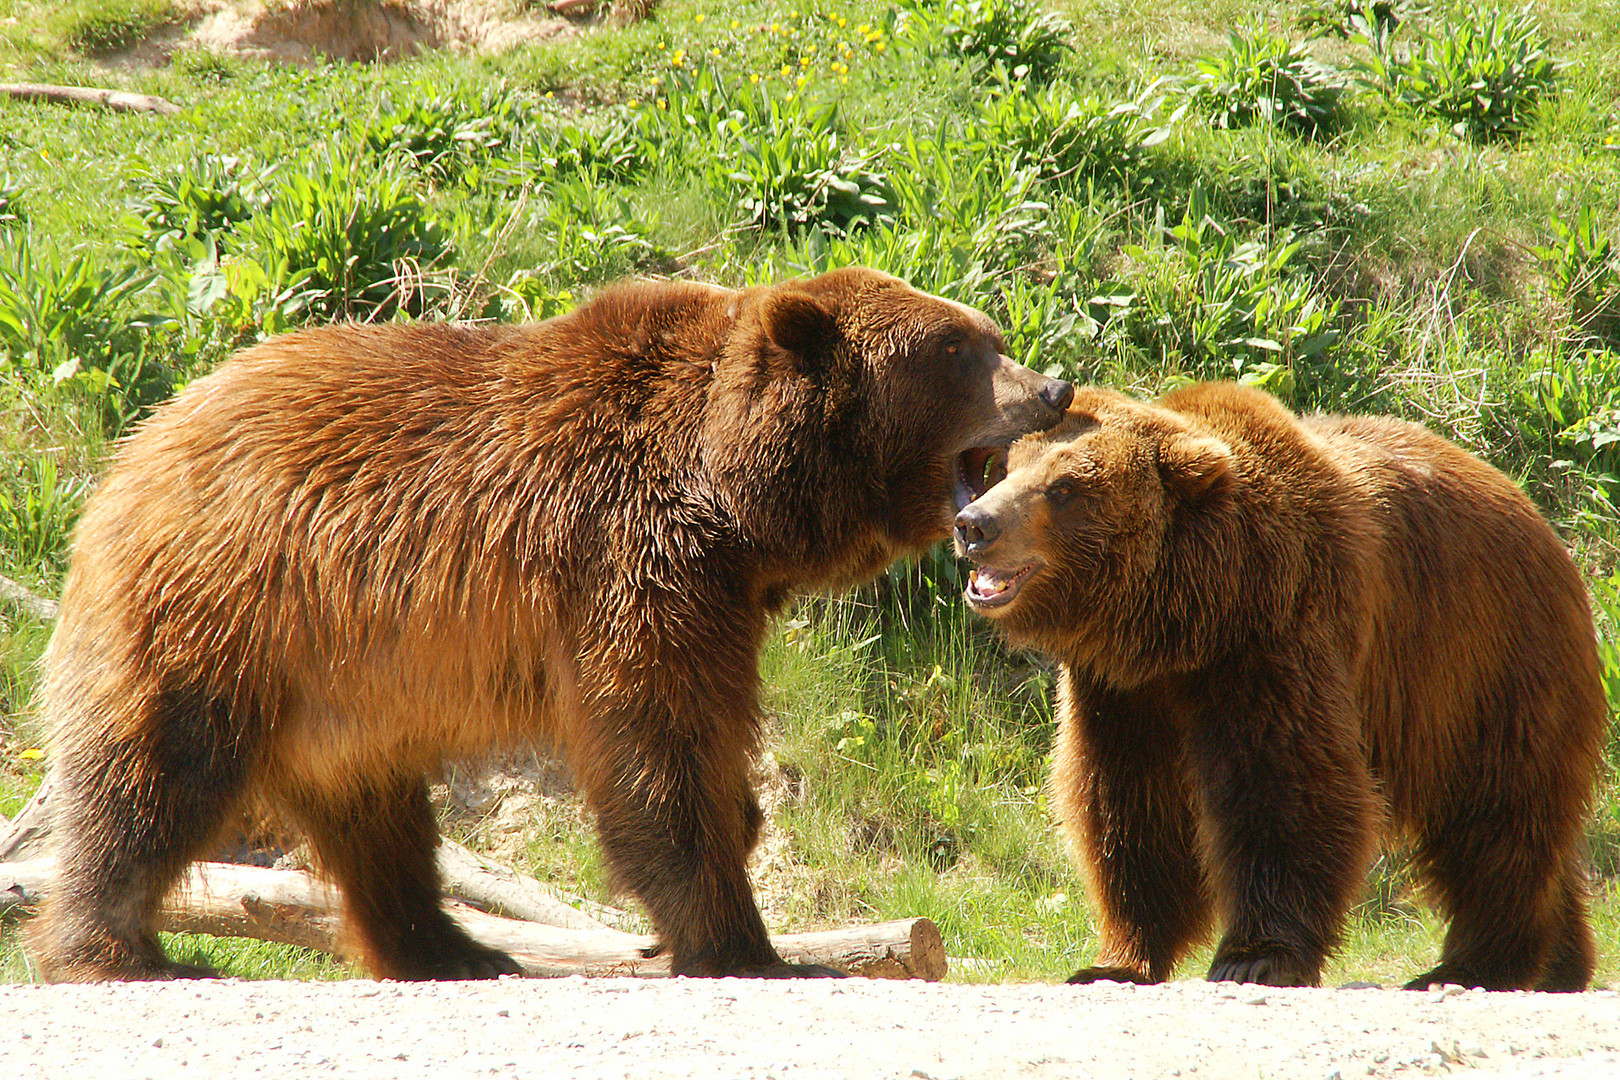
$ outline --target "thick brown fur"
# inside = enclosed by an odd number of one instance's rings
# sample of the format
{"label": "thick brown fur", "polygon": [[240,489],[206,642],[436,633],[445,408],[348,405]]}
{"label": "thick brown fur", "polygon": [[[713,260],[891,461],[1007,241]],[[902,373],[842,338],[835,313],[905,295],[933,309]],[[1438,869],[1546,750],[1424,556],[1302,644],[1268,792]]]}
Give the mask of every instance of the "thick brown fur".
{"label": "thick brown fur", "polygon": [[1013,445],[1007,478],[957,517],[957,548],[979,562],[966,595],[1013,639],[1053,653],[1062,663],[1053,789],[1062,826],[1090,880],[1101,921],[1101,954],[1073,979],[1163,980],[1216,921],[1224,928],[1208,978],[1290,985],[1316,985],[1385,825],[1411,840],[1417,867],[1450,925],[1438,966],[1410,983],[1576,991],[1588,985],[1595,961],[1580,843],[1599,770],[1607,717],[1588,599],[1576,568],[1533,504],[1502,473],[1417,425],[1382,418],[1297,417],[1264,393],[1227,383],[1184,387],[1150,404],[1104,389],[1081,388],[1063,425]]}
{"label": "thick brown fur", "polygon": [[1071,388],[1010,363],[988,318],[871,271],[853,270],[740,292],[683,283],[625,283],[560,318],[525,327],[327,327],[269,340],[194,383],[125,442],[80,524],[42,694],[63,785],[56,823],[62,879],[35,935],[43,972],[55,979],[160,978],[197,973],[167,960],[150,929],[156,904],[245,799],[281,804],[306,828],[320,863],[342,887],[350,931],[372,973],[397,978],[487,977],[516,969],[510,958],[474,943],[442,913],[425,776],[442,760],[512,743],[551,743],[567,758],[595,813],[610,866],[645,905],[678,974],[827,974],[781,961],[770,945],[743,867],[761,820],[746,774],[760,731],[756,657],[770,615],[796,589],[850,584],[945,536],[964,496],[960,455],[1058,422]]}

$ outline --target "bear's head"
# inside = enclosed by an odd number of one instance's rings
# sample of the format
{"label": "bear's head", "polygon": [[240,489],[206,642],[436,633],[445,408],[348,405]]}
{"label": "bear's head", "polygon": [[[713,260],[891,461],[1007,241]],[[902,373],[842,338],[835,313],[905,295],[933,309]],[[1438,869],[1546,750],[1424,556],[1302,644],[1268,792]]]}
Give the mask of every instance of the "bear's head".
{"label": "bear's head", "polygon": [[828,550],[851,542],[850,529],[871,524],[872,561],[885,564],[897,554],[923,548],[948,535],[954,514],[984,491],[987,463],[1000,459],[1015,438],[1056,425],[1073,393],[1069,383],[1043,376],[1008,359],[1000,332],[990,318],[971,307],[916,290],[897,277],[853,266],[815,277],[745,290],[732,299],[729,313],[735,324],[716,372],[703,438],[707,461],[725,478],[724,491],[755,493],[753,508],[798,504],[809,533],[822,518],[828,529],[812,543]]}
{"label": "bear's head", "polygon": [[1129,662],[1133,630],[1151,634],[1184,603],[1167,597],[1182,575],[1172,561],[1186,553],[1189,526],[1196,535],[1199,515],[1222,516],[1223,494],[1235,480],[1235,456],[1227,441],[1191,416],[1106,389],[1086,387],[1078,390],[1063,422],[1049,432],[1025,437],[1011,446],[1005,476],[957,516],[954,533],[957,553],[977,563],[964,594],[975,611],[993,619],[1014,639],[1070,656],[1077,651]]}

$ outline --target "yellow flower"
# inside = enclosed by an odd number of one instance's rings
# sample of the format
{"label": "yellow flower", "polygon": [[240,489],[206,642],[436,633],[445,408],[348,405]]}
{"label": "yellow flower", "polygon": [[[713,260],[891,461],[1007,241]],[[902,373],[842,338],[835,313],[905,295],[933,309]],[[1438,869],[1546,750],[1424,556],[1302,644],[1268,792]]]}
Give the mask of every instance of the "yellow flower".
{"label": "yellow flower", "polygon": [[730,23],[729,29],[734,30],[738,29],[740,25],[739,20],[733,19]]}
{"label": "yellow flower", "polygon": [[750,73],[750,84],[757,84],[760,79],[759,73]]}
{"label": "yellow flower", "polygon": [[792,76],[792,67],[785,64],[781,70],[781,74],[784,78]]}
{"label": "yellow flower", "polygon": [[839,16],[836,21],[838,26],[841,28],[847,27],[847,20],[844,16]]}
{"label": "yellow flower", "polygon": [[771,34],[776,34],[781,32],[780,24],[774,22],[768,27]]}
{"label": "yellow flower", "polygon": [[704,22],[706,18],[706,13],[699,12],[695,18],[695,23],[700,24]]}
{"label": "yellow flower", "polygon": [[886,49],[886,42],[878,41],[875,47],[877,51],[882,52]]}
{"label": "yellow flower", "polygon": [[808,77],[804,75],[800,75],[795,81],[795,85],[799,88],[803,88],[808,82]]}
{"label": "yellow flower", "polygon": [[39,748],[29,748],[21,751],[20,756],[23,760],[35,761],[43,759],[44,755],[43,749]]}
{"label": "yellow flower", "polygon": [[801,58],[800,63],[801,68],[806,68],[810,65],[811,61],[808,55]]}

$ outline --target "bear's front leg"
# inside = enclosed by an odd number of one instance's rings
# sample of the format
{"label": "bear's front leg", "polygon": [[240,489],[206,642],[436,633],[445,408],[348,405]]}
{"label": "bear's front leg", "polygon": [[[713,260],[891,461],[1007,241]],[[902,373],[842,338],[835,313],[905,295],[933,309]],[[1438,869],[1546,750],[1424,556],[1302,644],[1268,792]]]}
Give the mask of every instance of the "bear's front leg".
{"label": "bear's front leg", "polygon": [[826,966],[786,963],[771,945],[746,872],[745,861],[761,827],[760,809],[747,780],[748,748],[717,723],[697,729],[650,703],[637,718],[621,714],[597,728],[611,733],[611,743],[578,770],[597,820],[602,845],[616,877],[643,902],[660,939],[659,951],[670,954],[672,974],[714,977],[837,977],[845,974]]}
{"label": "bear's front leg", "polygon": [[1196,816],[1189,800],[1174,701],[1155,685],[1126,692],[1108,691],[1087,685],[1066,667],[1059,691],[1060,728],[1054,754],[1053,792],[1064,832],[1089,876],[1092,898],[1099,912],[1101,948],[1095,964],[1071,975],[1070,984],[1102,980],[1144,983],[1166,980],[1184,951],[1207,931],[1211,905],[1197,854]]}
{"label": "bear's front leg", "polygon": [[1256,650],[1209,674],[1192,728],[1191,750],[1196,763],[1210,863],[1209,875],[1228,924],[1207,976],[1208,980],[1308,986],[1319,984],[1322,966],[1339,939],[1344,915],[1362,885],[1375,840],[1375,802],[1360,739],[1360,724],[1344,672],[1332,662],[1300,656],[1269,657]]}

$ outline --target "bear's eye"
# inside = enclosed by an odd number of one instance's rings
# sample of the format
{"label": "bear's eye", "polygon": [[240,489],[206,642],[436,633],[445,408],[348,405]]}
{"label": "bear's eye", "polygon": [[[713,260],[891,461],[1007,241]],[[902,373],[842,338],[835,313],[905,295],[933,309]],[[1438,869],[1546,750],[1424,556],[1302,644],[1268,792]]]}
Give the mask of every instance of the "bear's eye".
{"label": "bear's eye", "polygon": [[1054,505],[1061,506],[1069,502],[1075,494],[1075,487],[1070,481],[1056,481],[1046,489],[1046,496]]}

